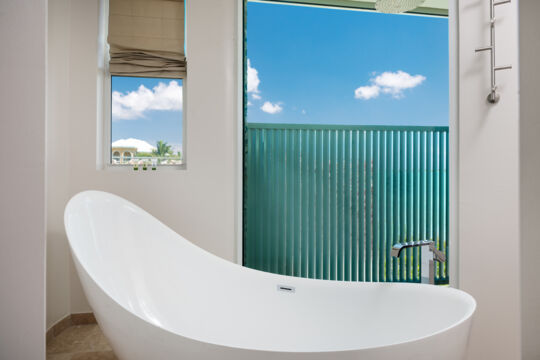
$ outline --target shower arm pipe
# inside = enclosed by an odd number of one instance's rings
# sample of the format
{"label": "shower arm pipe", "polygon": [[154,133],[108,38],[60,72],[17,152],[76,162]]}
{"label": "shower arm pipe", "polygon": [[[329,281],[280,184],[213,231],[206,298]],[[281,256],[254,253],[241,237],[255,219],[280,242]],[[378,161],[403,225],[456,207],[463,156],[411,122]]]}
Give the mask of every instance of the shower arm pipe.
{"label": "shower arm pipe", "polygon": [[475,49],[476,52],[490,51],[491,53],[490,61],[491,89],[487,99],[488,102],[494,104],[500,100],[500,96],[497,92],[496,77],[496,72],[498,71],[512,69],[512,65],[496,66],[495,35],[495,7],[500,5],[507,4],[511,3],[512,0],[499,0],[501,1],[490,0],[490,44],[491,45]]}

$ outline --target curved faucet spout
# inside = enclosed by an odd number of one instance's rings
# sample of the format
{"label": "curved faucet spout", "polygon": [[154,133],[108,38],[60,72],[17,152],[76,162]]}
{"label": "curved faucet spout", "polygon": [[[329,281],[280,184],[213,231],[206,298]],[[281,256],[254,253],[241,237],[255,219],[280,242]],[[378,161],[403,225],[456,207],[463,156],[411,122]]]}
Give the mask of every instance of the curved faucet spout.
{"label": "curved faucet spout", "polygon": [[391,256],[397,258],[400,256],[403,249],[417,247],[422,247],[421,256],[422,272],[421,277],[423,283],[427,283],[434,284],[434,261],[442,262],[446,262],[446,255],[435,247],[434,241],[430,240],[420,240],[411,242],[399,243],[394,245],[391,250]]}

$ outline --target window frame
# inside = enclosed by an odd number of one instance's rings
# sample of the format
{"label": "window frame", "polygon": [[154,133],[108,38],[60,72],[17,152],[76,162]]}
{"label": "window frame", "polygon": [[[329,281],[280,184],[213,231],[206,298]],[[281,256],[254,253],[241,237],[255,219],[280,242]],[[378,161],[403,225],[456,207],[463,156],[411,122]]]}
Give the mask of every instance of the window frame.
{"label": "window frame", "polygon": [[[100,0],[99,32],[98,37],[98,82],[97,101],[98,113],[97,136],[97,169],[108,170],[130,170],[132,173],[134,166],[130,164],[112,164],[112,76],[109,69],[109,49],[107,39],[108,30],[109,0]],[[180,164],[169,164],[157,165],[156,168],[160,170],[183,170],[187,169],[187,147],[186,143],[187,117],[187,90],[188,76],[186,72],[186,76],[177,78],[182,81],[182,143],[181,150],[182,158]],[[159,79],[156,77],[140,77],[144,78]],[[186,45],[186,33],[184,33],[184,42]]]}
{"label": "window frame", "polygon": [[[459,87],[459,23],[458,0],[448,0],[448,13],[444,15],[428,14],[409,14],[419,16],[447,16],[449,24],[449,141],[449,189],[450,193],[449,202],[449,240],[451,244],[449,251],[449,271],[450,287],[460,288],[461,281],[459,271],[459,253],[460,249],[458,198],[459,188],[459,168],[458,164],[459,152],[459,99],[458,95]],[[245,139],[244,129],[246,116],[247,95],[246,86],[247,82],[246,33],[247,13],[246,8],[247,2],[284,2],[293,3],[297,6],[315,6],[336,7],[331,5],[321,5],[325,0],[237,0],[237,55],[238,59],[237,92],[239,111],[237,120],[238,134],[240,134],[237,145],[239,153],[236,160],[240,163],[237,167],[237,195],[236,218],[236,263],[243,266],[244,226],[244,195],[243,191],[244,161],[243,150]],[[367,10],[356,9],[360,11],[373,11]]]}

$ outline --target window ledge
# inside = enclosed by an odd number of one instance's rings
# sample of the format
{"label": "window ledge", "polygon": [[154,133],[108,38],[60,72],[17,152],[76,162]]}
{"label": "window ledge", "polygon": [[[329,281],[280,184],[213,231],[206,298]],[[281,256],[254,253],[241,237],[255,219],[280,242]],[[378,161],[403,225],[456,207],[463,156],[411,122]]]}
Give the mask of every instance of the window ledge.
{"label": "window ledge", "polygon": [[107,164],[102,167],[102,170],[106,171],[117,172],[128,172],[136,174],[141,173],[149,173],[168,172],[182,170],[186,170],[186,165],[184,162],[183,164],[171,165],[157,165],[153,171],[151,166],[147,166],[147,170],[143,170],[142,166],[138,166],[138,170],[134,170],[134,165],[117,165]]}

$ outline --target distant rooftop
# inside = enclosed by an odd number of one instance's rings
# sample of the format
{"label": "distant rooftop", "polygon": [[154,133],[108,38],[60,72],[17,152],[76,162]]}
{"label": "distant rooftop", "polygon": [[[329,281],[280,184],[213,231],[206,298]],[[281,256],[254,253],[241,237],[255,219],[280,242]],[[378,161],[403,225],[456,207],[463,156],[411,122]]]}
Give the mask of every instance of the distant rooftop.
{"label": "distant rooftop", "polygon": [[127,139],[121,139],[113,142],[112,145],[113,148],[136,148],[138,153],[139,152],[147,152],[147,153],[151,152],[157,148],[153,146],[147,142],[143,140],[133,138],[129,138]]}

